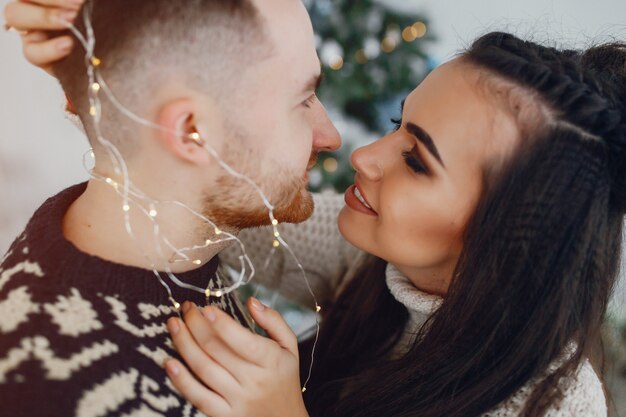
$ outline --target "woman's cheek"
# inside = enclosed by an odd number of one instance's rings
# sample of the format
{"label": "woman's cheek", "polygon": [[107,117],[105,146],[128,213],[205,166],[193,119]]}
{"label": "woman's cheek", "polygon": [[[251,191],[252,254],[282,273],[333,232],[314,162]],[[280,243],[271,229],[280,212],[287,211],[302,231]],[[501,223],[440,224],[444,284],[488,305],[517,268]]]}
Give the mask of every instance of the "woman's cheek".
{"label": "woman's cheek", "polygon": [[448,259],[457,249],[462,233],[462,226],[458,221],[458,215],[453,204],[442,202],[436,194],[431,196],[425,196],[421,199],[406,199],[402,202],[391,207],[382,225],[378,239],[390,258],[396,258],[404,265],[426,266],[433,265]]}

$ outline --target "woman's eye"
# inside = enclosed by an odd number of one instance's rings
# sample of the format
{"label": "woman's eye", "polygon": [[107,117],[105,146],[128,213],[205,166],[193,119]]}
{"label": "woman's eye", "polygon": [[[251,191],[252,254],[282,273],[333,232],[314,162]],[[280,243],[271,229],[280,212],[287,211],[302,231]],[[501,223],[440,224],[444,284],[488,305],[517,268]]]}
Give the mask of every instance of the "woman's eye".
{"label": "woman's eye", "polygon": [[306,108],[311,108],[311,107],[313,103],[316,98],[316,94],[313,94],[302,103]]}
{"label": "woman's eye", "polygon": [[391,122],[394,124],[394,128],[393,130],[394,132],[399,130],[402,126],[402,119],[400,118],[390,118]]}
{"label": "woman's eye", "polygon": [[418,155],[417,146],[415,146],[409,151],[404,151],[402,154],[406,164],[410,168],[415,172],[421,174],[427,174],[428,172],[424,165],[421,161]]}

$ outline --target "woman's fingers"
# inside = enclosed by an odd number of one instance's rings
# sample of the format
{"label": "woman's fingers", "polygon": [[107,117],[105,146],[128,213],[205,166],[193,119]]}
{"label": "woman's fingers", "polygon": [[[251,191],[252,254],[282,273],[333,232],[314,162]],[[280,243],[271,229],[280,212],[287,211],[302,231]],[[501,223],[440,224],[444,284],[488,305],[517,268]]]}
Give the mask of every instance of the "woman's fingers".
{"label": "woman's fingers", "polygon": [[233,375],[210,357],[201,349],[189,332],[184,322],[177,318],[172,318],[168,320],[168,329],[171,335],[176,349],[193,372],[201,381],[214,391],[224,397],[234,394],[239,384]]}
{"label": "woman's fingers", "polygon": [[250,330],[237,323],[234,319],[219,309],[213,306],[203,308],[203,314],[212,324],[213,329],[216,335],[223,341],[225,345],[231,349],[244,359],[250,363],[262,366],[266,363],[268,353],[275,347],[275,343],[271,340],[258,335],[253,334]]}
{"label": "woman's fingers", "polygon": [[20,0],[18,1],[31,3],[36,4],[43,6],[63,8],[75,10],[79,10],[82,6],[85,0],[26,0]]}
{"label": "woman's fingers", "polygon": [[175,359],[168,359],[165,364],[165,368],[168,376],[177,390],[192,404],[201,411],[207,415],[216,416],[226,415],[231,408],[228,402],[221,396],[215,392],[209,389],[199,382],[194,377],[185,366]]}
{"label": "woman's fingers", "polygon": [[280,314],[276,311],[266,306],[255,298],[251,297],[248,301],[248,308],[257,324],[266,331],[269,336],[283,348],[286,349],[297,358],[298,356],[298,345],[297,338],[291,329]]}
{"label": "woman's fingers", "polygon": [[20,31],[37,30],[62,30],[67,28],[67,22],[73,22],[77,16],[78,10],[46,7],[35,4],[18,1],[13,1],[5,6],[4,12],[6,24]]}
{"label": "woman's fingers", "polygon": [[65,36],[49,39],[47,33],[42,31],[34,31],[23,35],[23,54],[30,63],[34,65],[42,68],[51,73],[51,65],[55,62],[66,57],[70,52],[74,44],[73,39],[69,36]]}
{"label": "woman's fingers", "polygon": [[[43,0],[36,0],[36,2],[14,1],[7,4],[4,10],[6,25],[24,33],[23,37],[23,52],[27,60],[34,65],[40,67],[52,75],[52,64],[68,55],[73,47],[74,43],[73,39],[66,35],[50,39],[44,30],[59,30],[67,28],[67,22],[73,21],[77,15],[80,5],[79,1]],[[60,8],[54,6],[71,7],[69,8]]]}
{"label": "woman's fingers", "polygon": [[[206,354],[230,373],[241,384],[249,375],[252,366],[257,366],[248,362],[235,352],[228,347],[214,331],[211,324],[192,303],[184,304],[185,313],[184,318],[187,328],[198,345]],[[194,366],[189,365],[193,371]],[[189,308],[190,304],[194,307]]]}

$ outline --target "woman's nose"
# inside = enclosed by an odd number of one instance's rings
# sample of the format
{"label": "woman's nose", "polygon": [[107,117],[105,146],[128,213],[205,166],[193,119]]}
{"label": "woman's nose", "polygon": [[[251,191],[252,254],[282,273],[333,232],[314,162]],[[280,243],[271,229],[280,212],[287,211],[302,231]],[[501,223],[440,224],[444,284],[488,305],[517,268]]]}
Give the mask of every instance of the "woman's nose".
{"label": "woman's nose", "polygon": [[363,177],[371,181],[379,181],[383,175],[383,165],[379,155],[377,155],[375,144],[371,144],[357,149],[351,154],[351,163],[354,169]]}

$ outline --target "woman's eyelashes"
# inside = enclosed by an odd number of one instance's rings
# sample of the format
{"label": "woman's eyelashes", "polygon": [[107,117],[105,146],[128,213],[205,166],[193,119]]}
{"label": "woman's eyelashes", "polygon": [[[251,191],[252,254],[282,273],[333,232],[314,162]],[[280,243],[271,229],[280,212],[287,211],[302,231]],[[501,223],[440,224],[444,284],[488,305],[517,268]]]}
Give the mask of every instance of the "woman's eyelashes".
{"label": "woman's eyelashes", "polygon": [[394,125],[393,132],[398,131],[402,126],[402,119],[400,118],[391,118],[390,120]]}
{"label": "woman's eyelashes", "polygon": [[415,172],[419,174],[428,174],[428,172],[421,160],[418,153],[417,144],[409,151],[403,151],[402,155],[408,167],[412,169]]}
{"label": "woman's eyelashes", "polygon": [[[412,169],[415,172],[421,174],[428,174],[428,171],[425,166],[421,161],[418,151],[417,144],[409,151],[403,151],[402,155],[408,167]],[[401,118],[392,118],[391,121],[395,125],[393,131],[396,132],[401,128],[403,123]]]}

